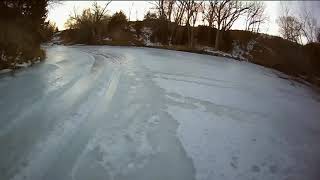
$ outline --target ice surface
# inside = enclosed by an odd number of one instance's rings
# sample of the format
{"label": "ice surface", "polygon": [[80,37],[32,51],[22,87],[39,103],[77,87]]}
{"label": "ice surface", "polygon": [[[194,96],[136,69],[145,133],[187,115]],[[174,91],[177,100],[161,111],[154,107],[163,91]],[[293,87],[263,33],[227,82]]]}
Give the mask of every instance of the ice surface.
{"label": "ice surface", "polygon": [[[314,144],[315,136],[319,136],[319,101],[318,96],[313,94],[307,87],[298,84],[290,85],[271,75],[269,71],[267,76],[261,72],[261,68],[249,65],[253,68],[243,71],[242,64],[233,64],[239,68],[232,67],[234,71],[230,72],[224,78],[215,79],[222,76],[217,72],[213,71],[206,74],[195,70],[202,65],[193,66],[195,75],[191,77],[174,73],[169,73],[158,75],[153,78],[154,82],[169,94],[174,94],[175,97],[168,96],[170,100],[181,105],[168,105],[167,112],[179,122],[177,133],[187,153],[193,160],[196,171],[197,180],[222,179],[316,179],[320,176],[316,169],[319,158],[319,145]],[[251,72],[255,79],[245,79]],[[180,104],[190,104],[194,107],[183,106]],[[228,76],[236,76],[231,81]],[[219,62],[221,66],[225,66],[224,62]],[[208,78],[200,77],[199,73]],[[185,69],[180,71],[189,71]],[[240,78],[236,77],[241,74]]]}
{"label": "ice surface", "polygon": [[61,180],[95,180],[108,179],[131,180],[169,179],[176,180],[205,180],[218,179],[237,180],[260,179],[264,180],[279,179],[302,179],[319,180],[320,147],[319,143],[320,129],[319,95],[313,92],[310,87],[277,77],[281,73],[259,66],[226,58],[157,49],[101,46],[67,46],[53,45],[46,46],[48,58],[43,62],[29,68],[18,69],[14,77],[9,74],[1,74],[0,79],[0,107],[1,111],[0,128],[0,179]]}

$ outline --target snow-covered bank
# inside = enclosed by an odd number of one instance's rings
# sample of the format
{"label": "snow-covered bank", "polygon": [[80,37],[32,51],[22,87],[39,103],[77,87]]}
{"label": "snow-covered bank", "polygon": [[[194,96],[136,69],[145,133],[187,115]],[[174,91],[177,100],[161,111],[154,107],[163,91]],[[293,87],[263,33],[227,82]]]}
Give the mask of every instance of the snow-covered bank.
{"label": "snow-covered bank", "polygon": [[0,72],[0,74],[4,74],[12,71],[11,69],[1,69]]}
{"label": "snow-covered bank", "polygon": [[[15,66],[16,69],[26,68],[32,66],[30,65],[36,64],[40,62],[40,60],[34,62],[33,63],[29,62],[17,63]],[[1,69],[0,72],[0,74],[5,74],[13,71],[13,69]]]}

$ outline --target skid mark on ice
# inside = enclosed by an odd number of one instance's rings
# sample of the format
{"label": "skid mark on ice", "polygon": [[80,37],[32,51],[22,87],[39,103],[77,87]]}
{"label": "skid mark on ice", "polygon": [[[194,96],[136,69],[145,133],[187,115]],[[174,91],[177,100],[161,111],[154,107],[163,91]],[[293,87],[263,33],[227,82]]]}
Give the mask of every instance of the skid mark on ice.
{"label": "skid mark on ice", "polygon": [[234,88],[234,86],[228,86],[222,85],[225,83],[219,83],[221,84],[216,83],[216,84],[205,82],[202,81],[202,82],[198,80],[188,80],[185,78],[170,77],[168,76],[159,76],[159,78],[167,80],[171,80],[184,82],[196,84],[201,85],[216,87],[217,86],[221,88]]}
{"label": "skid mark on ice", "polygon": [[[118,115],[114,115],[115,120],[109,119],[108,126],[102,125],[97,131],[77,160],[72,170],[72,179],[81,179],[81,174],[83,170],[87,169],[90,163],[97,163],[107,172],[110,179],[114,179],[120,175],[122,175],[134,172],[138,169],[143,168],[149,161],[151,156],[155,154],[156,152],[148,141],[146,129],[153,128],[159,123],[159,117],[155,115],[151,116],[150,119],[143,119],[148,112],[143,110],[144,106],[140,104],[132,104],[121,116],[121,120],[118,120]],[[87,160],[94,150],[103,156],[94,162]]]}
{"label": "skid mark on ice", "polygon": [[94,60],[95,58],[93,65],[92,63],[91,72],[96,72],[99,68],[103,68],[104,62],[102,61],[106,60],[105,57],[98,55],[94,55]]}
{"label": "skid mark on ice", "polygon": [[[79,62],[70,60],[67,62],[78,62],[72,64],[75,66],[65,66],[52,70],[48,69],[48,66],[54,66],[53,62],[56,58],[50,58],[42,64],[39,64],[39,69],[33,68],[29,68],[25,70],[26,74],[11,79],[10,82],[6,82],[7,87],[3,89],[1,87],[1,91],[8,92],[8,96],[4,97],[3,100],[7,104],[12,104],[11,101],[14,102],[14,99],[18,99],[19,103],[14,103],[13,102],[14,106],[2,106],[0,101],[0,107],[4,107],[1,109],[5,112],[2,119],[6,119],[0,123],[0,137],[7,133],[19,120],[26,119],[34,109],[35,110],[43,105],[43,101],[49,101],[53,97],[60,96],[63,92],[71,87],[78,81],[88,74],[89,70],[88,65],[89,67],[91,63],[90,58],[84,59],[87,63],[83,65],[83,62],[80,67]],[[27,83],[27,86],[24,86],[22,93],[20,88],[16,87]],[[64,61],[69,58],[64,57],[63,60]],[[46,71],[44,75],[42,72]]]}
{"label": "skid mark on ice", "polygon": [[271,118],[271,115],[265,113],[250,111],[242,110],[244,109],[234,107],[216,104],[212,102],[200,100],[195,98],[183,96],[179,94],[173,93],[168,93],[164,96],[168,99],[170,104],[190,109],[199,109],[205,112],[208,112],[214,114],[218,116],[227,116],[235,120],[248,123],[251,123],[256,121],[256,119],[263,120],[267,120],[267,118]]}
{"label": "skid mark on ice", "polygon": [[[103,112],[107,111],[110,103],[111,102],[114,95],[118,86],[119,80],[121,75],[119,71],[117,71],[112,74],[111,80],[108,86],[108,90],[104,92],[106,93],[104,94],[101,90],[99,94],[103,94],[104,96],[103,101],[100,101],[101,104],[96,105],[97,109],[92,113],[91,119],[92,119],[88,127],[87,128],[93,132],[96,127],[99,123],[100,117],[103,113]],[[82,160],[83,160],[85,155],[91,150],[90,145],[88,145],[83,151],[75,163],[73,169],[72,167],[71,175],[72,179],[76,179],[75,176],[76,176],[76,172],[78,169],[80,165]]]}
{"label": "skid mark on ice", "polygon": [[[23,121],[26,117],[30,116],[34,112],[40,108],[48,101],[50,97],[54,96],[58,96],[58,94],[64,93],[61,91],[67,91],[67,90],[72,88],[74,84],[79,80],[77,79],[75,79],[70,82],[63,85],[61,85],[60,89],[49,91],[47,95],[46,93],[42,98],[36,99],[37,101],[34,103],[30,103],[29,108],[25,109],[21,112],[12,120],[6,125],[0,129],[0,137],[3,136],[4,136],[12,130],[19,122]],[[28,102],[30,101],[25,101]]]}
{"label": "skid mark on ice", "polygon": [[[46,105],[48,101],[52,101],[52,97],[56,97],[57,100],[65,99],[62,97],[66,97],[65,93],[67,93],[71,94],[72,89],[77,89],[77,85],[79,85],[83,79],[80,78],[84,77],[87,73],[88,75],[87,71],[83,71],[80,75],[78,75],[70,80],[71,81],[66,81],[62,83],[58,83],[54,81],[53,80],[54,85],[49,88],[42,96],[43,97],[38,97],[34,100],[38,100],[34,103],[29,103],[29,108],[25,109],[21,112],[9,122],[1,128],[0,133],[0,137],[4,136],[8,133],[14,128],[22,121],[28,117],[33,115],[33,113],[40,109],[45,105]],[[60,107],[55,104],[53,104],[53,106],[51,110],[53,113],[53,109],[60,108]],[[32,102],[33,99],[28,98],[27,97],[26,102]]]}
{"label": "skid mark on ice", "polygon": [[[108,82],[101,84],[99,88],[90,96],[88,101],[81,105],[77,112],[73,114],[62,123],[58,124],[55,129],[47,139],[47,140],[38,144],[29,156],[29,162],[26,167],[13,177],[12,180],[27,179],[34,180],[38,179],[42,179],[42,176],[46,173],[50,166],[53,161],[58,158],[59,150],[62,146],[66,146],[66,144],[79,129],[78,129],[81,125],[87,121],[90,114],[96,114],[95,108],[98,106],[97,102],[103,97],[105,97],[108,103],[111,101],[112,97],[115,92],[119,78],[119,73],[112,73],[112,76]],[[88,123],[92,123],[91,119]],[[104,111],[107,109],[103,109]]]}
{"label": "skid mark on ice", "polygon": [[96,50],[85,49],[79,48],[81,49],[80,51],[85,53],[90,54],[96,57],[98,56],[101,57],[107,61],[110,62],[117,64],[122,64],[122,63],[127,61],[124,57],[119,54],[115,53],[111,53],[108,51],[103,51],[103,48],[101,51],[100,49]]}
{"label": "skid mark on ice", "polygon": [[197,80],[211,82],[209,81],[214,82],[215,82],[228,83],[226,84],[231,83],[235,83],[235,82],[224,80],[212,78],[205,77],[201,76],[197,76],[188,74],[180,73],[170,73],[157,71],[153,71],[150,73],[153,73],[161,75],[165,75],[171,77],[182,77],[190,79],[190,78],[193,79]]}

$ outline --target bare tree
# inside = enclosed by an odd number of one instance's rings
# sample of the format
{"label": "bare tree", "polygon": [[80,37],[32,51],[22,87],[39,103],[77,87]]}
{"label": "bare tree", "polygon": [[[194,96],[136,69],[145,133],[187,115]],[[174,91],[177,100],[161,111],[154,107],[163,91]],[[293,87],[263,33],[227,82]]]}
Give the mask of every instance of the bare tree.
{"label": "bare tree", "polygon": [[220,40],[221,32],[228,30],[233,26],[234,22],[250,8],[250,4],[248,3],[244,3],[240,1],[236,0],[235,1],[231,0],[224,0],[220,1],[216,0],[209,0],[210,5],[207,11],[212,11],[214,20],[212,26],[213,26],[218,29],[217,30],[215,42],[215,48],[219,50],[219,44]]}
{"label": "bare tree", "polygon": [[86,27],[84,28],[90,29],[90,41],[100,41],[102,37],[102,33],[103,23],[106,13],[108,5],[112,2],[110,1],[107,2],[104,7],[99,6],[97,2],[96,1],[92,3],[92,8],[89,8],[82,11],[82,14],[78,14],[75,8],[74,7],[73,13],[69,18],[65,24],[66,27],[72,29],[78,28],[79,29]]}
{"label": "bare tree", "polygon": [[193,30],[196,23],[199,11],[202,6],[202,3],[203,1],[196,2],[195,0],[185,0],[181,2],[183,2],[183,6],[185,6],[186,14],[186,25],[188,32],[188,45],[189,47],[193,47],[194,45],[194,34]]}
{"label": "bare tree", "polygon": [[191,19],[191,24],[192,28],[191,26],[190,37],[190,43],[191,47],[194,47],[195,43],[194,38],[194,28],[197,22],[199,13],[200,13],[203,6],[202,5],[203,1],[199,1],[201,2],[196,2],[194,5],[193,10],[194,8],[190,21]]}
{"label": "bare tree", "polygon": [[167,20],[170,22],[172,19],[173,10],[175,3],[176,5],[176,0],[167,0],[165,4],[166,14]]}
{"label": "bare tree", "polygon": [[173,42],[177,32],[178,27],[183,24],[183,18],[185,14],[186,7],[184,6],[184,2],[182,1],[177,1],[174,5],[172,11],[173,27],[172,32],[170,36],[170,40],[171,44]]}
{"label": "bare tree", "polygon": [[129,9],[128,21],[130,22],[131,14],[132,9],[134,5],[134,3],[133,1]]}
{"label": "bare tree", "polygon": [[268,18],[265,13],[266,6],[265,6],[264,2],[260,2],[256,1],[251,3],[250,7],[247,12],[246,21],[246,30],[249,31],[258,33],[260,30],[260,25],[264,23],[268,20]]}
{"label": "bare tree", "polygon": [[291,15],[290,11],[286,5],[284,4],[282,4],[282,14],[277,20],[277,21],[279,28],[279,32],[281,36],[285,39],[298,43],[302,43],[301,37],[303,32],[303,25],[299,20],[298,18],[292,15]]}
{"label": "bare tree", "polygon": [[207,22],[209,27],[212,27],[215,19],[214,18],[214,10],[213,12],[214,6],[214,2],[212,1],[207,1],[203,3],[202,13],[203,17],[203,21],[206,21]]}
{"label": "bare tree", "polygon": [[[162,38],[167,44],[168,40],[168,36],[169,38],[169,42],[171,42],[171,35],[169,35],[169,31],[172,18],[173,11],[176,0],[158,0],[150,3],[153,4],[157,14],[159,22],[158,21],[161,34],[163,34]],[[165,37],[165,41],[164,39]]]}
{"label": "bare tree", "polygon": [[150,3],[154,5],[157,12],[158,17],[161,17],[169,21],[171,21],[172,14],[173,10],[173,7],[176,1],[177,0],[158,0]]}
{"label": "bare tree", "polygon": [[164,3],[165,5],[165,0],[156,0],[158,1],[154,1],[150,3],[154,5],[156,10],[157,10],[158,17],[161,17],[165,15],[165,8]]}
{"label": "bare tree", "polygon": [[111,0],[104,5],[104,7],[99,6],[96,1],[93,3],[93,7],[94,21],[94,28],[92,34],[93,32],[93,37],[97,37],[96,38],[99,42],[101,39],[101,28],[98,27],[101,27],[102,21],[106,13],[108,5],[111,3]]}
{"label": "bare tree", "polygon": [[277,22],[279,26],[279,32],[283,38],[297,43],[301,43],[302,29],[303,26],[301,22],[296,17],[292,16],[280,16],[277,21]]}
{"label": "bare tree", "polygon": [[[208,23],[208,27],[210,28],[214,28],[214,23],[215,19],[214,14],[214,2],[212,1],[206,1],[203,3],[202,12],[203,21]],[[211,38],[211,31],[209,30],[207,34],[208,43],[210,42]]]}
{"label": "bare tree", "polygon": [[[111,3],[111,0],[107,2],[104,7],[99,6],[97,2],[95,1],[93,2],[92,7],[93,8],[85,9],[83,12],[84,15],[85,13],[90,11],[90,21],[95,24],[99,24],[102,20],[106,13],[108,5]],[[69,15],[69,19],[70,21],[79,22],[79,23],[84,20],[83,19],[77,12],[77,11],[74,6],[72,15]],[[72,26],[72,22],[67,22],[69,24],[66,24]],[[91,12],[92,10],[92,14]],[[71,28],[70,26],[69,28]]]}
{"label": "bare tree", "polygon": [[316,19],[312,14],[307,8],[303,8],[302,13],[300,16],[300,20],[302,24],[302,32],[304,36],[307,40],[308,43],[312,42],[316,42],[317,40],[317,30],[318,28]]}
{"label": "bare tree", "polygon": [[317,42],[320,43],[320,28],[318,28],[317,31]]}
{"label": "bare tree", "polygon": [[174,24],[175,23],[179,25],[182,25],[183,17],[185,13],[185,7],[183,3],[183,1],[177,1],[177,2],[173,8],[173,14],[172,12]]}

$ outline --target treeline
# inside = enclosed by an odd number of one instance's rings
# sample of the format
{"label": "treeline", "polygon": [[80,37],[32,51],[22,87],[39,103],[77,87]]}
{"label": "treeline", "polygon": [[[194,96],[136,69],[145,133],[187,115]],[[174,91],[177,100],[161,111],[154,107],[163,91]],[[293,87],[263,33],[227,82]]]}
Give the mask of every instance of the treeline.
{"label": "treeline", "polygon": [[[108,3],[103,6],[99,6],[97,2],[93,2],[92,6],[79,13],[73,11],[65,24],[67,30],[62,33],[63,40],[67,43],[100,44],[123,45],[145,45],[143,41],[146,33],[150,33],[149,40],[153,43],[160,43],[163,45],[181,45],[192,49],[195,45],[215,46],[215,39],[218,29],[204,25],[192,26],[186,26],[184,23],[184,12],[177,11],[180,13],[173,15],[165,15],[177,19],[173,22],[167,20],[164,15],[160,15],[156,12],[147,11],[142,21],[129,21],[125,14],[121,11],[117,12],[112,15],[106,14]],[[219,42],[219,49],[225,51],[231,50],[233,37],[228,30],[220,33]],[[254,36],[254,34],[246,34],[244,38],[248,40]],[[251,28],[251,30],[256,32],[256,29]],[[164,1],[167,3],[172,1]]]}
{"label": "treeline", "polygon": [[91,8],[84,9],[79,15],[76,11],[70,16],[65,25],[69,29],[64,35],[64,40],[68,42],[71,41],[76,43],[97,44],[103,43],[102,42],[105,37],[110,36],[115,40],[129,40],[125,38],[128,26],[128,21],[126,15],[120,11],[116,13],[111,16],[106,13],[107,7],[111,1],[104,6],[105,7],[99,6],[96,1],[93,3]]}
{"label": "treeline", "polygon": [[[244,30],[259,34],[261,28],[269,19],[266,13],[266,5],[262,2],[249,2],[226,0],[219,1],[213,0],[206,1],[184,0],[158,0],[150,2],[155,6],[145,16],[144,21],[129,22],[123,13],[119,12],[112,16],[106,14],[106,10],[111,1],[109,1],[104,7],[100,7],[95,1],[91,8],[85,9],[82,13],[78,14],[74,12],[66,24],[67,28],[72,30],[67,37],[67,39],[82,43],[96,44],[101,42],[105,36],[115,36],[114,41],[120,33],[123,41],[132,39],[128,33],[129,24],[136,32],[136,36],[140,36],[142,27],[149,27],[153,30],[151,40],[155,42],[159,42],[165,45],[186,45],[191,48],[195,46],[201,40],[206,39],[208,45],[212,46],[218,50],[224,49],[224,41],[228,38],[226,34],[241,17],[245,21]],[[290,41],[302,43],[301,39],[306,38],[308,42],[313,42],[320,41],[320,29],[316,24],[315,17],[305,8],[300,16],[299,21],[287,12],[282,14],[277,20],[282,37]],[[110,20],[120,18],[116,25]],[[111,30],[115,26],[119,26],[115,28],[118,32]]]}
{"label": "treeline", "polygon": [[[197,40],[204,39],[200,37],[206,31],[206,38],[208,42],[213,42],[215,49],[219,50],[223,41],[228,39],[228,36],[224,36],[234,25],[237,21],[242,20],[242,28],[246,31],[252,32],[252,34],[256,34],[260,32],[263,26],[269,21],[269,17],[266,11],[266,6],[264,2],[258,1],[244,2],[246,1],[223,0],[219,1],[215,0],[202,1],[188,0],[158,0],[153,2],[154,6],[153,10],[155,10],[153,15],[146,15],[155,21],[157,20],[155,30],[161,32],[158,37],[162,43],[174,44],[180,41],[179,35],[182,33],[187,35],[187,44],[189,47],[193,47],[197,44]],[[277,20],[280,35],[287,40],[301,44],[305,42],[308,43],[320,42],[320,27],[317,23],[316,16],[309,8],[301,8],[301,10],[294,15],[289,10],[284,3],[280,15]],[[182,31],[181,27],[187,30]]]}
{"label": "treeline", "polygon": [[[172,49],[185,50],[195,52],[199,52],[199,47],[212,47],[213,49],[231,53],[237,48],[246,51],[244,56],[252,62],[258,64],[279,70],[288,74],[295,75],[303,75],[313,82],[315,78],[320,77],[320,64],[319,60],[320,54],[320,29],[315,23],[315,18],[306,8],[303,12],[304,16],[297,18],[287,13],[281,14],[277,20],[282,38],[268,35],[260,34],[262,27],[268,20],[268,16],[266,13],[266,5],[262,2],[251,2],[226,0],[218,1],[213,0],[205,1],[183,0],[159,0],[150,2],[154,5],[145,15],[143,21],[129,21],[125,14],[121,11],[111,15],[107,14],[107,9],[110,2],[100,7],[96,2],[89,8],[82,11],[81,13],[73,12],[66,24],[68,29],[63,33],[64,42],[91,44],[126,45],[149,45],[145,41],[146,39],[152,43],[161,43],[162,47]],[[234,24],[241,19],[242,18],[245,31],[231,30]],[[308,45],[302,45],[300,40],[304,38],[308,41]]]}
{"label": "treeline", "polygon": [[37,60],[41,60],[45,58],[45,53],[40,47],[40,43],[45,41],[51,38],[53,33],[56,29],[55,25],[49,22],[45,22],[46,17],[47,13],[47,6],[51,3],[47,0],[1,0],[0,5],[0,69],[11,68],[9,69],[14,69],[18,63],[29,62],[33,62]]}
{"label": "treeline", "polygon": [[128,22],[126,17],[121,11],[111,16],[106,13],[106,10],[111,1],[107,2],[104,7],[99,6],[95,1],[92,7],[84,10],[79,14],[74,11],[65,25],[70,31],[66,34],[65,39],[80,43],[97,44],[101,43],[104,37],[111,36],[115,39],[119,39],[117,35],[123,37],[119,40],[127,40],[132,38],[128,32],[132,28],[136,31],[135,36],[139,37],[143,27],[149,27],[152,31],[152,41],[161,43],[165,45],[179,44],[183,44],[193,48],[197,43],[195,28],[200,22],[204,22],[205,26],[202,26],[205,30],[210,43],[214,37],[214,47],[218,50],[223,38],[224,32],[228,31],[239,18],[246,15],[246,29],[255,32],[259,32],[260,26],[268,19],[265,15],[265,5],[260,2],[255,2],[245,3],[241,1],[233,1],[229,0],[221,1],[205,1],[183,0],[159,0],[153,1],[154,5],[153,12],[149,11],[145,16],[143,21]]}

